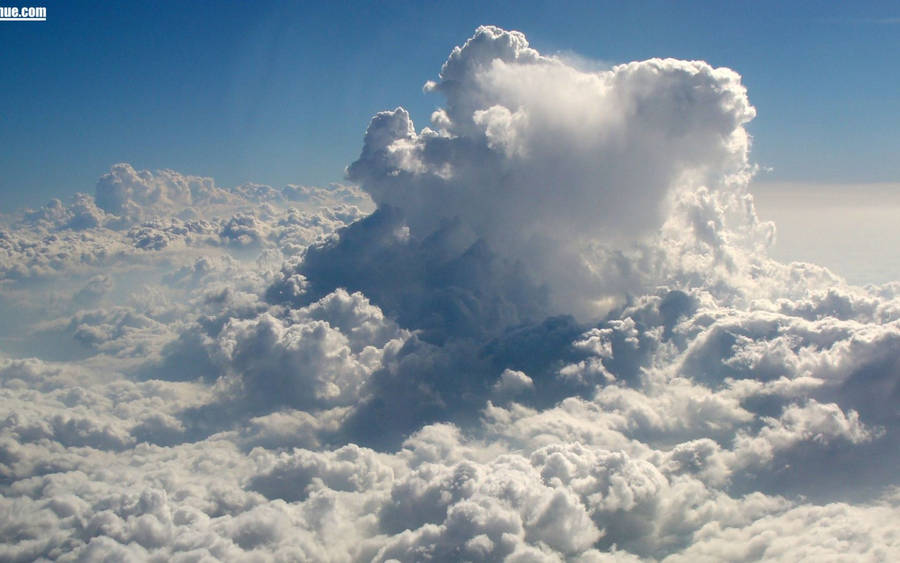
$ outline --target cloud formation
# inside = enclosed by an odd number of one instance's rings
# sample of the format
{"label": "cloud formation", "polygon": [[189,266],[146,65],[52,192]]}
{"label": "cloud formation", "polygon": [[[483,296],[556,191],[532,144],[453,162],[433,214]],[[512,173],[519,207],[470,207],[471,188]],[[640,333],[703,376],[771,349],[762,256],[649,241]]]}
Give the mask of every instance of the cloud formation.
{"label": "cloud formation", "polygon": [[532,50],[522,34],[483,26],[461,47],[456,47],[441,69],[440,81],[427,84],[425,89],[445,95],[447,105],[432,116],[434,128],[416,131],[407,112],[401,108],[375,115],[367,130],[360,158],[348,167],[349,177],[360,183],[378,205],[402,208],[411,236],[423,239],[455,220],[498,254],[520,263],[536,283],[549,285],[553,313],[593,314],[590,301],[610,296],[606,279],[584,259],[592,248],[604,243],[623,245],[652,235],[661,227],[678,192],[704,185],[715,189],[747,178],[749,137],[742,126],[756,115],[736,72],[695,61],[653,60],[619,65],[606,72],[584,72]]}
{"label": "cloud formation", "polygon": [[896,468],[900,460],[900,284],[855,287],[815,264],[781,264],[766,257],[774,226],[758,221],[747,185],[753,170],[744,124],[754,116],[738,74],[695,61],[649,60],[592,73],[531,49],[523,34],[485,26],[449,57],[429,89],[447,102],[419,132],[401,108],[374,116],[349,176],[359,187],[217,187],[211,179],[117,165],[98,182],[97,192],[3,218],[0,245],[0,559],[175,561],[720,561],[842,559],[879,561],[900,559]]}

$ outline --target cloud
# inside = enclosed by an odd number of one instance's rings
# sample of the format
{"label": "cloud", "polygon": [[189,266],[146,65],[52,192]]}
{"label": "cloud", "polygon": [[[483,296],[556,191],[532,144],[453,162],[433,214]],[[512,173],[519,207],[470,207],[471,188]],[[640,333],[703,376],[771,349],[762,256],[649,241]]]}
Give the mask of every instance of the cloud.
{"label": "cloud", "polygon": [[[209,209],[220,210],[247,202],[255,204],[277,204],[286,201],[299,201],[322,204],[333,204],[340,201],[365,205],[365,196],[351,187],[339,186],[336,190],[290,185],[281,190],[258,184],[244,184],[231,189],[218,188],[212,178],[180,174],[172,170],[160,170],[153,172],[146,170],[136,170],[128,163],[118,163],[98,181],[94,198],[97,207],[117,217],[116,221],[174,215],[186,218],[206,215]],[[78,202],[86,199],[82,195]],[[60,207],[57,201],[53,206]]]}
{"label": "cloud", "polygon": [[[373,308],[374,318],[368,327],[361,323],[353,326],[352,340],[326,320],[312,319],[287,324],[266,312],[254,319],[230,321],[218,335],[214,351],[214,360],[223,364],[239,378],[239,389],[234,390],[243,400],[258,401],[263,404],[285,404],[300,408],[329,407],[353,404],[365,397],[369,378],[374,370],[381,367],[385,354],[392,355],[402,344],[405,335],[395,328],[390,336],[382,333],[391,328],[375,325],[384,321],[379,310]],[[353,299],[345,293],[318,303],[312,314],[326,312],[326,316],[348,313],[339,305],[327,311],[336,299]],[[301,319],[310,312],[300,312]]]}
{"label": "cloud", "polygon": [[532,50],[523,34],[484,26],[450,55],[429,91],[445,97],[429,128],[417,130],[401,108],[375,115],[348,175],[358,186],[219,187],[208,178],[115,165],[90,194],[5,217],[0,242],[0,559],[11,560],[591,561],[813,559],[891,560],[900,557],[895,525],[898,515],[900,285],[854,287],[821,266],[771,260],[772,225],[759,220],[747,184],[753,171],[745,125],[755,114],[737,73],[695,61],[651,60],[596,70]]}
{"label": "cloud", "polygon": [[554,312],[593,313],[592,301],[609,296],[596,286],[603,280],[583,259],[591,246],[600,243],[628,243],[652,233],[663,224],[675,192],[704,185],[715,189],[748,174],[749,137],[742,126],[756,115],[735,72],[698,62],[653,60],[616,66],[608,71],[584,72],[531,50],[523,34],[482,26],[463,47],[455,49],[442,68],[440,81],[427,87],[446,96],[447,105],[435,115],[437,131],[426,128],[418,133],[403,108],[378,114],[369,125],[360,158],[348,168],[350,178],[360,183],[378,205],[401,207],[412,237],[423,238],[440,229],[447,220],[457,220],[493,250],[520,263],[538,283],[550,286]]}
{"label": "cloud", "polygon": [[[302,305],[339,287],[363,292],[406,327],[423,330],[423,337],[430,341],[442,341],[449,337],[492,335],[509,326],[541,319],[546,299],[544,290],[531,281],[528,273],[521,265],[496,254],[458,222],[451,222],[424,240],[409,238],[401,211],[388,207],[379,210],[343,231],[339,240],[308,249],[297,271],[305,277],[311,287],[291,302]],[[269,296],[275,303],[289,301],[293,294],[276,285],[270,289]]]}
{"label": "cloud", "polygon": [[530,391],[534,388],[533,380],[523,372],[509,369],[507,368],[502,372],[498,381],[493,385],[493,390],[497,395],[504,396],[511,396]]}

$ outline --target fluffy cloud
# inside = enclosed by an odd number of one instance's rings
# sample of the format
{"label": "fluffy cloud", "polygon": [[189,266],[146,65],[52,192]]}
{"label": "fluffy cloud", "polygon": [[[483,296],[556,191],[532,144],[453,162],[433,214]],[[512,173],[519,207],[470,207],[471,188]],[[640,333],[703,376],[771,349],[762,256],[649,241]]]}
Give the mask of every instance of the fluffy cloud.
{"label": "fluffy cloud", "polygon": [[[345,292],[337,292],[316,303],[307,310],[296,311],[290,321],[284,322],[266,312],[254,319],[229,321],[218,334],[212,359],[223,366],[226,376],[232,374],[238,378],[238,387],[232,391],[243,401],[258,401],[268,407],[284,404],[303,409],[324,408],[354,404],[366,396],[369,376],[383,365],[386,357],[396,354],[406,335],[387,320],[359,294],[350,295]],[[348,335],[339,330],[343,324]]]}
{"label": "fluffy cloud", "polygon": [[350,178],[360,182],[377,204],[403,208],[411,236],[424,238],[455,218],[494,250],[525,265],[525,270],[539,283],[549,284],[556,312],[595,314],[591,302],[610,296],[600,274],[584,261],[585,255],[599,243],[631,241],[653,234],[663,223],[677,191],[705,185],[715,189],[747,177],[749,138],[742,126],[756,114],[736,73],[701,62],[653,60],[616,66],[611,71],[584,73],[554,58],[544,57],[529,47],[523,35],[483,26],[463,47],[455,49],[442,68],[440,81],[427,87],[446,96],[448,105],[434,116],[436,131],[427,128],[416,132],[407,112],[401,108],[376,115],[369,126],[360,158],[349,167]]}
{"label": "fluffy cloud", "polygon": [[446,98],[428,128],[417,131],[403,108],[375,115],[348,175],[358,186],[217,187],[211,179],[115,164],[95,192],[4,218],[0,242],[0,560],[612,561],[891,560],[900,558],[896,468],[900,460],[900,351],[900,285],[854,287],[817,265],[777,263],[766,256],[774,226],[758,221],[746,184],[753,172],[745,124],[755,115],[737,73],[697,62],[651,59],[592,73],[530,48],[523,34],[485,26],[449,57],[428,90]]}

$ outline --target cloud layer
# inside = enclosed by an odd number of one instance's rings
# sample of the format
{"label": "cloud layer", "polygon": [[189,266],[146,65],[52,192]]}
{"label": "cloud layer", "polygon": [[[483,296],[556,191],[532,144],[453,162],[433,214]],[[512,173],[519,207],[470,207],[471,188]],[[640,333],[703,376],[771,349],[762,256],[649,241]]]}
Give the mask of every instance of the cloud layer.
{"label": "cloud layer", "polygon": [[218,187],[211,179],[115,165],[90,194],[5,217],[0,232],[0,559],[196,561],[620,561],[891,560],[900,558],[900,500],[894,468],[900,463],[900,284],[855,287],[815,264],[780,264],[765,255],[775,228],[758,220],[747,184],[753,172],[745,124],[755,115],[737,73],[695,61],[649,60],[589,73],[533,50],[521,33],[483,26],[448,58],[429,90],[445,97],[429,128],[416,130],[403,108],[375,115],[348,175],[358,187]]}

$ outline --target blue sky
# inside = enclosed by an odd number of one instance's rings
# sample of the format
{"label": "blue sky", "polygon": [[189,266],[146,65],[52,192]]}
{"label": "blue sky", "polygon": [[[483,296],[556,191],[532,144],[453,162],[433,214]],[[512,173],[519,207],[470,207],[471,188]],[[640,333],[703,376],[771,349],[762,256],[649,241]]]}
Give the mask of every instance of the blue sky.
{"label": "blue sky", "polygon": [[317,2],[135,2],[121,3],[49,2],[46,23],[2,23],[0,31],[4,65],[0,75],[0,212],[92,190],[96,181],[114,162],[128,161],[138,168],[164,168],[213,177],[225,187],[249,181],[281,186],[287,183],[324,184],[342,179],[344,167],[358,155],[365,128],[373,112],[404,105],[421,128],[441,98],[421,91],[424,81],[434,79],[451,48],[465,40],[480,23],[524,31],[532,45],[545,53],[569,51],[610,64],[656,56],[705,60],[740,72],[759,115],[751,125],[756,162],[773,169],[766,180],[813,183],[891,182],[900,178],[900,74],[896,70],[896,55],[900,50],[900,9],[895,3],[761,2],[447,2]]}

